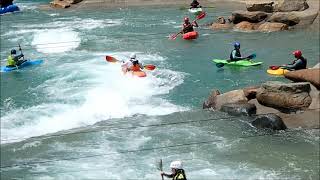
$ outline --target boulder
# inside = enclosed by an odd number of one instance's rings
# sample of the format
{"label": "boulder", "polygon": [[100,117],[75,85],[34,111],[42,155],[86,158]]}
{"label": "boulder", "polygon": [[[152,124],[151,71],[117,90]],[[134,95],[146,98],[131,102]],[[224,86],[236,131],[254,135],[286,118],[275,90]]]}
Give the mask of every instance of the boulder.
{"label": "boulder", "polygon": [[308,83],[286,83],[275,81],[271,81],[263,84],[262,84],[261,88],[257,91],[257,95],[256,96],[259,103],[265,106],[274,108],[279,110],[283,112],[295,111],[308,108],[312,101],[312,100],[309,94],[310,90],[310,84]]}
{"label": "boulder", "polygon": [[300,19],[295,15],[297,14],[292,13],[280,12],[276,12],[278,13],[274,13],[268,20],[268,22],[276,22],[286,24],[289,26],[293,26],[299,23],[300,21]]}
{"label": "boulder", "polygon": [[218,90],[213,90],[208,98],[203,104],[203,109],[212,108],[214,108],[216,104],[216,97],[221,94],[220,93]]}
{"label": "boulder", "polygon": [[264,12],[271,13],[273,12],[274,8],[273,6],[274,2],[255,2],[253,3],[247,2],[246,5],[247,10],[250,11],[260,11]]}
{"label": "boulder", "polygon": [[232,18],[231,18],[234,24],[237,24],[243,21],[247,21],[252,23],[256,23],[260,22],[264,20],[268,17],[268,14],[264,12],[260,11],[253,12],[245,11],[236,11],[232,13]]}
{"label": "boulder", "polygon": [[216,30],[222,30],[231,29],[232,27],[232,25],[228,23],[226,24],[214,23],[211,25],[211,29]]}
{"label": "boulder", "polygon": [[82,1],[83,0],[65,0],[71,4],[76,4]]}
{"label": "boulder", "polygon": [[66,1],[57,0],[53,0],[55,1],[50,2],[50,6],[54,8],[69,8],[71,5],[71,3]]}
{"label": "boulder", "polygon": [[280,130],[284,130],[288,128],[286,126],[280,117],[274,114],[268,114],[266,115],[261,115],[255,118],[253,122],[251,123],[254,127],[259,128],[265,129]]}
{"label": "boulder", "polygon": [[309,110],[296,113],[292,114],[286,114],[280,113],[279,116],[282,120],[288,129],[289,128],[295,128],[314,129],[319,129],[320,127],[320,123],[319,118],[320,120],[320,114],[319,109],[317,110]]}
{"label": "boulder", "polygon": [[225,18],[221,16],[217,18],[216,23],[223,24],[227,23],[226,22]]}
{"label": "boulder", "polygon": [[319,111],[320,109],[320,92],[317,88],[312,85],[311,84],[311,89],[310,93],[309,93],[312,99],[312,102],[308,108],[308,109],[317,110]]}
{"label": "boulder", "polygon": [[275,7],[275,11],[283,12],[298,11],[303,11],[309,8],[308,4],[307,4],[306,0],[278,0],[278,2]]}
{"label": "boulder", "polygon": [[215,90],[214,90],[209,97],[204,103],[203,106],[204,110],[206,108],[212,108],[216,110],[220,110],[221,106],[225,104],[232,103],[240,103],[247,102],[247,99],[244,94],[243,90],[234,90],[223,94],[219,94],[219,91]]}
{"label": "boulder", "polygon": [[261,86],[255,86],[251,87],[248,87],[243,89],[244,93],[244,94],[248,100],[254,99],[256,98],[256,94],[258,90],[260,87]]}
{"label": "boulder", "polygon": [[222,105],[220,111],[222,111],[234,116],[244,115],[245,116],[250,116],[256,114],[256,106],[253,104],[248,103],[244,102],[246,103],[230,103]]}
{"label": "boulder", "polygon": [[295,82],[309,82],[315,86],[316,88],[320,90],[320,70],[319,68],[317,69],[307,69],[292,71],[290,71],[284,74],[284,75],[286,78]]}
{"label": "boulder", "polygon": [[279,31],[288,30],[289,26],[288,28],[288,25],[281,23],[274,23],[266,22],[262,24],[258,27],[257,31],[258,30],[264,32],[272,32]]}
{"label": "boulder", "polygon": [[[311,68],[314,69],[320,68],[320,63],[316,64],[316,65]],[[319,59],[319,61],[320,61],[320,60]]]}
{"label": "boulder", "polygon": [[242,22],[241,22],[235,25],[234,28],[237,29],[244,31],[251,31],[255,30],[257,25],[253,24],[255,23],[246,22],[248,21],[244,21]]}
{"label": "boulder", "polygon": [[[315,25],[316,27],[318,23],[319,26],[319,19],[318,17],[318,22],[316,22],[316,19],[319,13],[319,12],[320,11],[316,10],[309,9],[304,11],[298,12],[291,12],[294,13],[300,20],[299,24],[295,25],[298,26],[303,27],[311,25],[315,23],[314,27]],[[320,30],[318,29],[317,29],[315,30]]]}

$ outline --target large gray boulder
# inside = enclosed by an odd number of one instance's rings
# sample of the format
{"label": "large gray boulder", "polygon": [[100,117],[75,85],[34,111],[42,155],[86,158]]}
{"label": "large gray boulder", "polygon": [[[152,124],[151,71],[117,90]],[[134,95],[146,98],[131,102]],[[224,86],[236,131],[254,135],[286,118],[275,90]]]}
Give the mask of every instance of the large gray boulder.
{"label": "large gray boulder", "polygon": [[253,12],[245,11],[236,11],[232,13],[232,20],[234,24],[237,24],[243,21],[247,21],[251,23],[256,23],[260,22],[264,20],[268,17],[268,14],[264,12],[260,11]]}
{"label": "large gray boulder", "polygon": [[312,100],[309,94],[311,88],[309,83],[286,83],[275,81],[271,81],[263,84],[262,85],[260,89],[258,91],[256,96],[259,103],[265,106],[274,108],[279,110],[283,112],[294,111],[308,108],[312,101]]}
{"label": "large gray boulder", "polygon": [[220,91],[214,90],[209,97],[203,104],[203,109],[210,108],[217,110],[220,110],[221,106],[225,104],[232,103],[240,103],[247,102],[248,100],[244,94],[243,90],[234,90],[223,94],[219,94],[219,92]]}
{"label": "large gray boulder", "polygon": [[264,32],[270,32],[281,31],[288,30],[289,29],[288,25],[281,23],[276,23],[266,22],[262,24],[258,27],[257,31],[258,30]]}
{"label": "large gray boulder", "polygon": [[276,13],[274,13],[268,20],[268,22],[274,22],[286,24],[289,26],[293,26],[299,23],[300,21],[299,17],[294,13],[278,12]]}
{"label": "large gray boulder", "polygon": [[272,13],[274,10],[274,6],[273,8],[274,2],[270,2],[258,1],[254,2],[250,1],[252,2],[246,2],[246,6],[247,10],[252,12],[253,11],[261,11],[269,13]]}
{"label": "large gray boulder", "polygon": [[284,74],[284,75],[286,78],[295,82],[309,82],[315,86],[319,91],[320,89],[320,70],[319,68],[317,69],[305,69],[293,71],[290,71]]}
{"label": "large gray boulder", "polygon": [[307,0],[278,0],[278,2],[276,6],[275,5],[275,10],[281,12],[300,11],[303,11],[309,8],[309,6],[306,1]]}
{"label": "large gray boulder", "polygon": [[266,115],[261,115],[256,118],[255,119],[251,124],[257,128],[265,129],[280,130],[284,130],[288,128],[286,126],[280,117],[274,114],[268,114]]}
{"label": "large gray boulder", "polygon": [[246,103],[246,102],[244,103],[230,103],[222,105],[220,111],[222,111],[234,116],[238,116],[242,115],[247,116],[255,115],[256,113],[257,108],[256,107],[254,104]]}

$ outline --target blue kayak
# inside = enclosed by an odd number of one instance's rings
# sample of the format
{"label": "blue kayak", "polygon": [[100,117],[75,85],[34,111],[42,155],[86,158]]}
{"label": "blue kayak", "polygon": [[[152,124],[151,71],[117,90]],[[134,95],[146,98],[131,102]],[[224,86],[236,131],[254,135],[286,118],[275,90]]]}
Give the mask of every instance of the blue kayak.
{"label": "blue kayak", "polygon": [[20,11],[19,7],[17,5],[13,4],[14,5],[10,5],[5,7],[0,8],[0,14],[3,14],[11,12]]}
{"label": "blue kayak", "polygon": [[[27,60],[24,62],[19,66],[18,65],[18,69],[19,69],[29,66],[33,65],[37,65],[43,63],[43,60]],[[9,67],[3,66],[5,67],[1,67],[1,72],[9,72],[17,69],[17,67]]]}

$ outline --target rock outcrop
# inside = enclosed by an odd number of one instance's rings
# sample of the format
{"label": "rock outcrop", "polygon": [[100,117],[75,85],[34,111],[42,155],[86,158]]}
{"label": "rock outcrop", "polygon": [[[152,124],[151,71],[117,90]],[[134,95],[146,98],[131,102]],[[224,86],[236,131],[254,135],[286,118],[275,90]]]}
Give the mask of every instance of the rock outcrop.
{"label": "rock outcrop", "polygon": [[304,70],[290,71],[284,74],[284,75],[286,78],[295,82],[309,82],[315,86],[319,91],[320,89],[320,69],[302,69]]}
{"label": "rock outcrop", "polygon": [[260,11],[253,12],[245,11],[236,11],[232,13],[232,20],[234,24],[237,24],[243,21],[247,21],[251,23],[258,23],[264,20],[268,17],[268,14],[264,12]]}
{"label": "rock outcrop", "polygon": [[300,21],[300,19],[296,15],[295,13],[291,13],[277,12],[278,13],[274,13],[268,20],[268,22],[274,22],[286,24],[289,26],[293,26],[299,23]]}
{"label": "rock outcrop", "polygon": [[310,90],[310,84],[308,83],[284,83],[275,81],[271,81],[263,84],[262,85],[258,92],[256,96],[259,103],[265,106],[274,108],[279,110],[283,112],[294,111],[295,111],[308,108],[312,101],[312,100],[309,94]]}
{"label": "rock outcrop", "polygon": [[222,105],[220,111],[225,112],[231,115],[236,116],[242,115],[244,116],[248,116],[255,115],[256,113],[257,108],[256,107],[254,104],[250,104],[250,103],[245,102],[243,103],[230,103]]}
{"label": "rock outcrop", "polygon": [[273,8],[274,2],[265,2],[261,1],[263,2],[248,2],[246,3],[246,7],[248,11],[261,11],[269,13],[272,13],[274,10],[274,6]]}
{"label": "rock outcrop", "polygon": [[267,115],[262,115],[257,117],[251,124],[257,128],[269,129],[276,130],[284,130],[288,128],[286,126],[280,117],[274,114],[269,114]]}
{"label": "rock outcrop", "polygon": [[266,22],[262,24],[258,27],[259,32],[260,31],[265,32],[272,32],[279,31],[288,30],[289,28],[289,26],[285,24],[281,23],[274,23]]}
{"label": "rock outcrop", "polygon": [[243,21],[239,23],[234,26],[234,28],[239,30],[246,31],[251,31],[255,30],[257,25],[256,24],[245,21]]}
{"label": "rock outcrop", "polygon": [[281,12],[300,11],[303,11],[309,8],[309,6],[306,1],[307,0],[278,0],[278,2],[275,7],[275,10]]}
{"label": "rock outcrop", "polygon": [[51,2],[50,5],[51,7],[58,8],[69,8],[72,4],[76,4],[82,1],[83,0],[55,0]]}

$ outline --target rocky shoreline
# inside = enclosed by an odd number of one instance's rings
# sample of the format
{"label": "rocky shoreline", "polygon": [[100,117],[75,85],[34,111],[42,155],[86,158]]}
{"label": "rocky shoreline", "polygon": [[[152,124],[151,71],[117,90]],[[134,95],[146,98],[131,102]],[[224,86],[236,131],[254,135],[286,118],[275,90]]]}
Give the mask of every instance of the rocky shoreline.
{"label": "rocky shoreline", "polygon": [[270,128],[274,130],[283,130],[289,128],[320,129],[320,69],[318,63],[314,68],[289,72],[285,74],[286,78],[295,81],[291,83],[285,83],[276,81],[272,81],[264,83],[260,86],[244,88],[244,89],[235,90],[221,94],[218,90],[213,90],[207,100],[203,104],[203,109],[208,109],[222,111],[232,115],[238,116],[241,115],[253,117],[252,125],[261,128]]}

